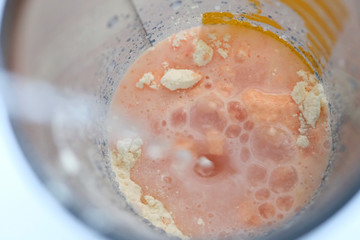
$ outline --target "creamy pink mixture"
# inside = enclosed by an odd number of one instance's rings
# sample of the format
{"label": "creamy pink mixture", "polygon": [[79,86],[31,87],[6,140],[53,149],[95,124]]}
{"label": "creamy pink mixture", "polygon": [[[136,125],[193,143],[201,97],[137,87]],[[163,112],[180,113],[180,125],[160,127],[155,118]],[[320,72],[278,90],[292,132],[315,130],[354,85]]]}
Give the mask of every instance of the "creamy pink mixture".
{"label": "creamy pink mixture", "polygon": [[[328,110],[323,108],[314,129],[310,126],[306,134],[309,143],[308,147],[300,147],[297,143],[300,125],[299,117],[299,107],[290,96],[296,83],[303,80],[297,74],[298,70],[311,71],[289,48],[273,38],[261,32],[248,28],[236,26],[214,25],[191,29],[170,37],[144,53],[131,67],[121,82],[113,101],[111,116],[121,119],[125,116],[139,128],[138,136],[143,140],[142,155],[131,170],[131,179],[141,187],[144,195],[150,195],[163,203],[165,207],[171,214],[178,228],[186,235],[191,237],[211,235],[223,236],[236,232],[252,232],[287,219],[308,203],[321,182],[322,175],[328,163],[330,139],[328,131]],[[171,69],[191,70],[194,76],[200,80],[186,89],[170,90],[161,83],[161,79]],[[196,45],[200,40],[212,49],[212,53],[205,51],[200,62],[195,57]],[[113,147],[116,141],[125,137],[110,131]],[[144,84],[139,83],[146,78],[148,82]],[[119,128],[123,127],[119,121]]]}

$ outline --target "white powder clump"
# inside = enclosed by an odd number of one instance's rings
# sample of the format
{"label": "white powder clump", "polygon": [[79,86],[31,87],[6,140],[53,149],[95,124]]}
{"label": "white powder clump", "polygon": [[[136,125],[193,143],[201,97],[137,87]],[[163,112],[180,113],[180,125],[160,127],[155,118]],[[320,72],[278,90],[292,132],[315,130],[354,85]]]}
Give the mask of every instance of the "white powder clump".
{"label": "white powder clump", "polygon": [[176,34],[174,39],[172,43],[172,46],[175,48],[179,47],[181,43],[181,41],[183,41],[187,40],[186,36],[183,32],[179,32],[181,33]]}
{"label": "white powder clump", "polygon": [[309,146],[309,141],[307,137],[303,135],[300,135],[297,140],[297,145],[303,148],[305,148]]}
{"label": "white powder clump", "polygon": [[193,60],[196,65],[200,66],[204,66],[209,63],[212,59],[213,55],[213,49],[204,42],[204,41],[195,39],[193,43],[195,47],[195,50],[193,54]]}
{"label": "white powder clump", "polygon": [[137,160],[141,157],[143,141],[139,138],[132,139],[127,138],[117,142],[116,151],[112,151],[112,159],[113,169],[116,174],[117,180],[119,184],[119,188],[126,198],[129,203],[134,206],[140,215],[151,222],[155,226],[161,228],[167,232],[182,239],[190,239],[182,233],[177,227],[171,215],[161,202],[149,195],[144,196],[146,203],[141,202],[142,192],[142,188],[130,179],[130,172]]}
{"label": "white powder clump", "polygon": [[291,95],[293,99],[297,104],[301,104],[305,99],[307,95],[307,91],[306,88],[308,85],[308,83],[304,81],[300,81],[302,82],[298,82],[293,89],[293,90]]}
{"label": "white powder clump", "polygon": [[228,51],[222,48],[218,48],[218,50],[217,50],[221,57],[225,58],[223,59],[227,58],[228,54]]}
{"label": "white powder clump", "polygon": [[327,102],[322,85],[315,80],[315,76],[302,70],[298,72],[298,76],[302,77],[303,81],[297,83],[294,88],[291,95],[294,101],[298,104],[300,109],[307,124],[314,128],[316,123],[320,116],[321,108],[326,106]]}
{"label": "white powder clump", "polygon": [[169,67],[169,63],[165,61],[162,63],[163,68],[166,69]]}
{"label": "white powder clump", "polygon": [[224,48],[229,49],[230,48],[230,44],[226,43],[224,43],[223,46]]}
{"label": "white powder clump", "polygon": [[169,69],[163,76],[161,79],[161,84],[165,87],[172,91],[180,89],[187,89],[192,87],[201,80],[202,76],[199,74],[191,70],[183,69]]}
{"label": "white powder clump", "polygon": [[305,134],[307,131],[306,121],[305,120],[303,116],[302,115],[301,113],[298,118],[300,123],[300,126],[299,131],[301,134]]}
{"label": "white powder clump", "polygon": [[149,86],[150,88],[155,90],[159,88],[159,86],[158,85],[153,83],[154,84],[152,84]]}
{"label": "white powder clump", "polygon": [[227,33],[226,35],[225,33],[224,39],[223,37],[224,42],[228,42],[230,40],[231,36],[231,35]]}
{"label": "white powder clump", "polygon": [[322,96],[320,95],[319,95],[312,90],[306,97],[303,103],[303,114],[306,121],[306,122],[314,128],[315,128],[315,125],[320,115],[321,109],[321,100]]}
{"label": "white powder clump", "polygon": [[117,158],[118,162],[122,165],[121,170],[122,170],[122,174],[121,175],[125,178],[129,178],[130,176],[130,170],[133,166],[141,154],[141,147],[143,144],[142,139],[138,138],[133,139],[127,138],[120,141],[118,141],[116,146],[117,148]]}
{"label": "white powder clump", "polygon": [[[147,204],[146,207],[147,208],[143,208],[142,213],[143,217],[150,220],[155,226],[160,227],[166,231],[167,232],[182,239],[189,239],[187,236],[183,235],[183,233],[179,230],[175,224],[173,219],[169,212],[165,209],[164,205],[158,200],[149,195],[145,195],[144,198]],[[158,223],[157,225],[154,223]]]}
{"label": "white powder clump", "polygon": [[213,41],[214,46],[218,48],[220,48],[222,46],[222,42],[219,40],[215,40],[217,41]]}
{"label": "white powder clump", "polygon": [[205,224],[202,218],[199,218],[197,222],[198,225],[200,225],[204,226]]}
{"label": "white powder clump", "polygon": [[153,89],[157,89],[158,86],[155,84],[154,80],[154,76],[150,71],[149,73],[145,73],[136,84],[136,87],[142,89],[143,89],[144,85],[148,85],[149,87]]}
{"label": "white powder clump", "polygon": [[301,70],[296,73],[304,80],[297,83],[293,89],[291,94],[292,98],[299,107],[300,112],[299,116],[300,126],[299,131],[301,135],[298,137],[297,144],[301,147],[305,148],[309,145],[309,141],[305,135],[308,129],[308,125],[314,129],[320,116],[321,110],[325,108],[328,104],[324,92],[322,85],[316,80],[315,76],[307,72]]}
{"label": "white powder clump", "polygon": [[235,56],[235,60],[237,60],[239,62],[243,62],[249,59],[250,57],[250,48],[247,44],[247,46],[241,46],[237,51]]}
{"label": "white powder clump", "polygon": [[231,36],[229,34],[225,34],[223,38],[223,42],[217,39],[217,37],[215,33],[209,33],[208,36],[210,40],[211,44],[212,47],[216,49],[220,56],[225,59],[226,58],[228,57],[228,53],[230,48],[230,46],[228,43],[230,39]]}
{"label": "white powder clump", "polygon": [[303,80],[304,81],[308,82],[310,84],[314,85],[318,82],[314,75],[309,73],[310,72],[307,72],[303,70],[299,70],[297,73]]}
{"label": "white powder clump", "polygon": [[218,39],[217,38],[216,33],[208,33],[208,35],[209,39],[214,40]]}

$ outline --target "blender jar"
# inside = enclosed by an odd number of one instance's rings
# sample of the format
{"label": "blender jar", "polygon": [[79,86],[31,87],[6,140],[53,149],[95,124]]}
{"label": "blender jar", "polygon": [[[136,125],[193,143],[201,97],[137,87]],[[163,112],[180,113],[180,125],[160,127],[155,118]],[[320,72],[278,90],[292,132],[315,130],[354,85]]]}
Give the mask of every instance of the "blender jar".
{"label": "blender jar", "polygon": [[[270,33],[291,47],[306,60],[324,86],[329,101],[332,136],[332,154],[328,168],[323,178],[323,183],[311,202],[293,218],[285,224],[258,238],[263,239],[289,239],[297,237],[315,227],[330,216],[350,199],[359,188],[360,150],[357,146],[360,139],[359,82],[360,51],[359,2],[354,0],[295,0],[270,0],[258,1],[250,0],[222,1],[168,0],[145,1],[109,0],[17,1],[7,1],[5,15],[2,27],[2,40],[3,72],[7,79],[2,83],[3,95],[7,104],[13,128],[23,152],[42,181],[61,203],[80,219],[109,238],[118,239],[166,239],[170,237],[138,215],[128,204],[120,191],[111,167],[106,128],[106,118],[113,95],[126,70],[145,50],[173,34],[185,29],[214,21],[229,23],[243,21]],[[216,15],[204,15],[209,12],[232,13],[225,18],[216,19]]]}

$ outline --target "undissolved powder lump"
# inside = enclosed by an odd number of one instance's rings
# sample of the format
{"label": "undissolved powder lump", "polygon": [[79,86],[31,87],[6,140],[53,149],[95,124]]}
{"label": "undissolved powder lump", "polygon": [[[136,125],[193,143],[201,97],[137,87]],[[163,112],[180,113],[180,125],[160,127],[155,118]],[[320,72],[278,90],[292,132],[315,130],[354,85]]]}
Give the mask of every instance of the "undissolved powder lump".
{"label": "undissolved powder lump", "polygon": [[308,203],[321,183],[322,177],[328,163],[331,142],[328,119],[328,104],[322,87],[306,64],[288,47],[274,38],[254,29],[237,26],[215,25],[194,28],[175,34],[148,50],[131,66],[121,82],[112,103],[109,119],[109,128],[113,167],[121,190],[134,209],[155,226],[183,239],[198,237],[222,238],[234,234],[245,235],[263,232],[270,227],[275,227],[287,220]]}

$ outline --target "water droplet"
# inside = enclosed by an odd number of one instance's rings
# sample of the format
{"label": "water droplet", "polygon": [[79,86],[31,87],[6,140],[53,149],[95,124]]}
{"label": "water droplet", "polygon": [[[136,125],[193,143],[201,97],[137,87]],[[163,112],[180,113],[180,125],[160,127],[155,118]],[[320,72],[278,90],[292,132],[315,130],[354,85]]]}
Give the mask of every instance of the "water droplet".
{"label": "water droplet", "polygon": [[114,15],[114,16],[110,18],[107,24],[107,27],[110,28],[111,28],[118,23],[119,19],[120,18],[116,15]]}
{"label": "water droplet", "polygon": [[176,1],[172,3],[171,2],[170,6],[173,10],[177,10],[181,7],[182,3],[182,1]]}

